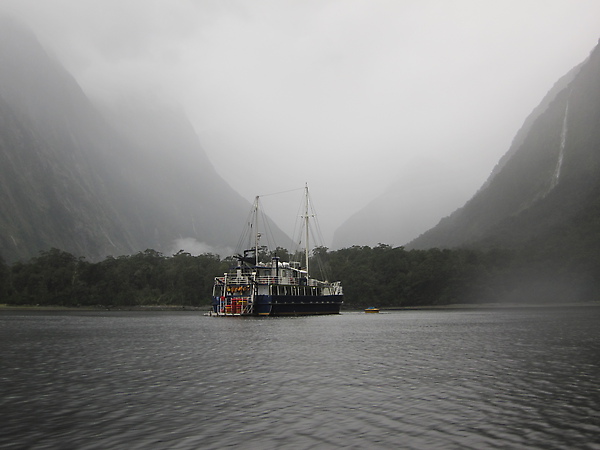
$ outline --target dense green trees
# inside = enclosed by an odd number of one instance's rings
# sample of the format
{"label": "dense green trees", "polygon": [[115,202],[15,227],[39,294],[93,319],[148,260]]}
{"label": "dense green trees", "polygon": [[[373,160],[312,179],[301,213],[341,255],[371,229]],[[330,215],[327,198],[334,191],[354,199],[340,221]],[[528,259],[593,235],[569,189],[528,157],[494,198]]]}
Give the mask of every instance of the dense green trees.
{"label": "dense green trees", "polygon": [[10,270],[1,255],[0,257],[0,299],[4,299],[7,298],[8,292],[8,288],[10,280]]}
{"label": "dense green trees", "polygon": [[25,263],[18,262],[8,267],[0,265],[0,290],[5,303],[20,305],[99,306],[114,307],[144,305],[198,306],[207,304],[210,298],[214,276],[226,270],[227,263],[222,262],[218,256],[210,254],[194,256],[182,251],[169,258],[151,249],[129,256],[109,257],[99,263],[91,263],[58,249],[51,249]]}
{"label": "dense green trees", "polygon": [[384,244],[373,248],[356,246],[324,254],[333,279],[339,279],[343,282],[346,303],[358,306],[376,305],[386,307],[462,303],[474,301],[472,297],[471,278],[479,271],[480,254],[474,251],[462,250],[406,250],[402,247],[394,248]]}
{"label": "dense green trees", "polygon": [[[311,265],[312,276],[341,281],[344,287],[346,308],[361,308],[371,305],[386,308],[408,306],[442,305],[459,303],[514,302],[539,302],[596,300],[600,294],[600,265],[597,248],[579,249],[577,256],[568,256],[562,247],[545,248],[542,252],[538,246],[499,250],[448,249],[412,250],[381,244],[375,247],[357,246],[331,251],[323,247],[314,250]],[[150,249],[130,256],[110,257],[95,264],[57,249],[51,249],[26,262],[18,262],[9,266],[0,258],[0,303],[19,305],[97,306],[112,307],[149,306],[203,306],[209,304],[214,277],[226,271],[231,261],[212,254],[194,256],[183,251],[168,257]],[[283,248],[260,256],[266,258],[276,255],[287,261],[289,255]]]}

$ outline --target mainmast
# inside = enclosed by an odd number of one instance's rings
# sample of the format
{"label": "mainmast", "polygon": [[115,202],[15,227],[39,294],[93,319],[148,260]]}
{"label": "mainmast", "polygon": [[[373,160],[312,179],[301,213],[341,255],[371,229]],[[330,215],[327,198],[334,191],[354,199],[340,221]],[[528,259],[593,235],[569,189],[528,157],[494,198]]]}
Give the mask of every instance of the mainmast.
{"label": "mainmast", "polygon": [[307,275],[307,279],[309,275],[309,197],[308,186],[306,183],[305,188],[305,213],[304,217],[305,223],[305,264]]}

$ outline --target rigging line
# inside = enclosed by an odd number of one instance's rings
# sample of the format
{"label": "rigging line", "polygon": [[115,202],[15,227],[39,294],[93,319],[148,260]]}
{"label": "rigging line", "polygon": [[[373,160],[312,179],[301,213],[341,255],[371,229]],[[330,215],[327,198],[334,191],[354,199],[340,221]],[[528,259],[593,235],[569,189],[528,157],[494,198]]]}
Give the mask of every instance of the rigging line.
{"label": "rigging line", "polygon": [[277,245],[274,234],[272,230],[270,221],[268,219],[266,212],[263,207],[260,212],[261,217],[265,231],[265,238],[267,242],[267,248],[274,247],[274,251],[276,249]]}
{"label": "rigging line", "polygon": [[301,218],[303,214],[303,210],[304,206],[302,202],[298,202],[298,207],[296,212],[294,226],[292,236],[294,247],[294,251],[296,252],[300,251],[301,245],[303,238],[303,232],[305,224]]}
{"label": "rigging line", "polygon": [[[319,221],[316,219],[318,216],[317,212],[311,200],[310,205],[311,213],[315,219],[313,222],[316,233],[315,242],[318,246],[324,246],[325,241],[323,235],[320,225]],[[310,200],[310,195],[309,198]]]}
{"label": "rigging line", "polygon": [[277,195],[302,190],[305,188],[294,188],[296,189],[292,189],[284,191],[273,193],[261,195],[258,197],[263,197]]}
{"label": "rigging line", "polygon": [[[253,218],[255,211],[255,205],[253,204],[247,216],[245,225],[240,236],[235,250],[239,253],[243,252],[243,250],[251,247],[252,234],[253,230]],[[243,243],[247,238],[248,244]]]}

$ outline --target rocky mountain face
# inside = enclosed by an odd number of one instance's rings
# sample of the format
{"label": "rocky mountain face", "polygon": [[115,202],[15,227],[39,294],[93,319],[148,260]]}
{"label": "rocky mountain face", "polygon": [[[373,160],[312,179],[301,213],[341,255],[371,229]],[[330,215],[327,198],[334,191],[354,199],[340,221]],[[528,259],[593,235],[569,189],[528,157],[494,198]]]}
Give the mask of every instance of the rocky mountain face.
{"label": "rocky mountain face", "polygon": [[[497,164],[490,176],[466,209],[477,208],[474,204],[486,204],[488,209],[494,210],[494,216],[481,211],[481,223],[465,216],[464,223],[453,225],[455,217],[468,213],[453,212],[454,208],[474,196],[472,191],[467,192],[465,184],[460,182],[465,173],[454,173],[447,167],[433,161],[414,162],[398,173],[397,179],[386,192],[351,217],[334,232],[333,248],[347,247],[356,244],[357,235],[362,237],[362,244],[374,245],[384,243],[394,246],[403,245],[409,248],[451,247],[478,240],[488,227],[483,222],[495,223],[500,218],[514,213],[508,203],[498,210],[497,198],[492,199],[483,193],[507,164],[521,173],[515,177],[524,176],[519,162],[511,161],[517,152],[533,152],[525,149],[533,144],[523,145],[539,117],[545,113],[558,96],[575,78],[582,68],[581,63],[559,79],[542,101],[529,116],[514,138],[510,148]],[[521,190],[522,186],[513,185],[507,188],[495,182],[492,191],[498,191],[497,196],[508,195],[511,189]],[[548,154],[553,150],[540,148],[539,153],[551,158],[559,156]],[[534,133],[545,134],[541,125],[536,125]],[[536,161],[528,170],[542,169]],[[450,215],[454,219],[444,219],[436,228],[441,218]],[[435,230],[418,237],[431,228]],[[442,186],[457,186],[450,190]],[[558,148],[559,143],[555,142],[553,147]],[[547,125],[555,131],[553,125]],[[547,134],[546,139],[553,139]],[[414,177],[418,172],[419,178]]]}
{"label": "rocky mountain face", "polygon": [[407,248],[444,248],[464,246],[483,248],[499,247],[514,248],[529,246],[537,248],[546,247],[577,249],[583,247],[596,248],[600,239],[600,107],[600,44],[592,52],[587,60],[564,77],[549,93],[542,103],[527,120],[515,139],[511,147],[482,188],[461,208],[439,222],[439,224],[408,244]]}
{"label": "rocky mountain face", "polygon": [[[52,247],[94,260],[110,255],[129,254],[150,248],[165,252],[176,251],[179,240],[186,239],[214,248],[233,247],[239,239],[250,205],[217,174],[200,145],[195,132],[183,113],[132,97],[120,104],[100,107],[88,98],[74,79],[57,60],[51,57],[29,30],[7,18],[0,18],[0,254],[7,262],[28,258]],[[273,224],[271,228],[281,246],[289,245],[289,238]]]}

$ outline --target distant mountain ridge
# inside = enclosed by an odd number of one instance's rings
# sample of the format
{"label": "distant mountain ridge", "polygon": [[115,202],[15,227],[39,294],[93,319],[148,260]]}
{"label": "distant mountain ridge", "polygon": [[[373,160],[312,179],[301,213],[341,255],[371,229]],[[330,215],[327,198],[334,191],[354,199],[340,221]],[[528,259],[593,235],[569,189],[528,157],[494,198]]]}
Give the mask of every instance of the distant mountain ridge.
{"label": "distant mountain ridge", "polygon": [[591,53],[588,59],[560,80],[526,121],[506,155],[501,160],[484,186],[462,207],[408,244],[406,248],[448,248],[466,246],[482,248],[501,247],[508,248],[529,245],[579,246],[584,242],[590,244],[600,242],[600,232],[594,223],[600,223],[600,43]]}
{"label": "distant mountain ridge", "polygon": [[[52,246],[94,260],[110,255],[129,254],[151,248],[164,252],[177,251],[178,241],[189,239],[210,248],[233,247],[239,239],[250,205],[215,172],[184,114],[157,104],[150,106],[134,98],[128,108],[112,109],[94,104],[59,62],[47,54],[35,36],[25,27],[6,17],[0,17],[0,256],[9,261],[29,258]],[[273,224],[271,228],[281,246],[289,246],[289,238]]]}
{"label": "distant mountain ridge", "polygon": [[[336,229],[333,240],[333,248],[342,248],[358,244],[375,245],[382,242],[394,246],[406,243],[437,223],[441,215],[452,213],[452,205],[457,205],[466,200],[471,193],[464,189],[442,189],[443,179],[446,184],[463,185],[457,182],[458,173],[449,173],[446,166],[434,160],[423,158],[415,158],[399,171],[390,188],[352,216]],[[431,203],[439,205],[435,208],[431,208]]]}

